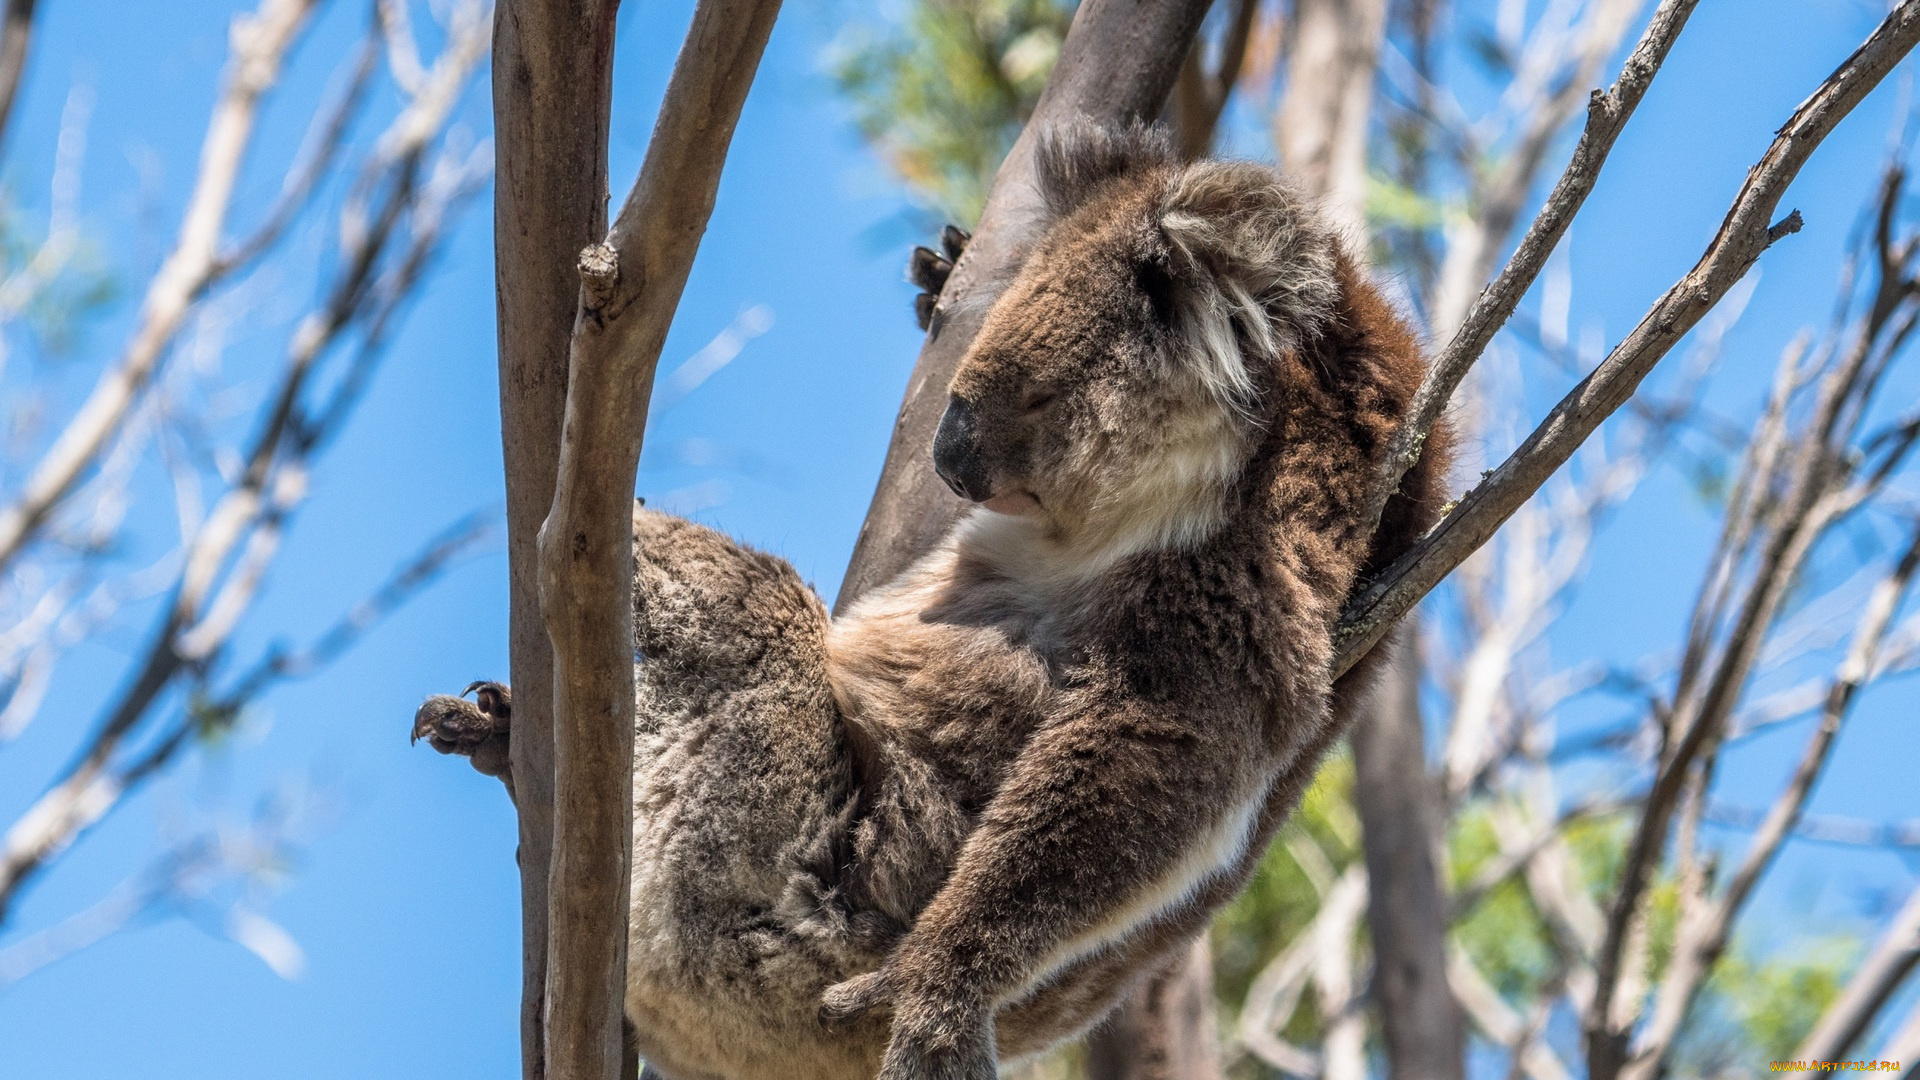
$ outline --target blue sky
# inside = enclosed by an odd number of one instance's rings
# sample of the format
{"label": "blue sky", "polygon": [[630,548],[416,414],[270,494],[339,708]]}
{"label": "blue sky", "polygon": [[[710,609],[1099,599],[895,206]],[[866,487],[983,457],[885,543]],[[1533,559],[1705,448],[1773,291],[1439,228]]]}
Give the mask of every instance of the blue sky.
{"label": "blue sky", "polygon": [[[497,784],[405,740],[419,698],[505,672],[505,566],[497,544],[458,567],[331,670],[274,692],[242,734],[114,815],[27,895],[14,926],[31,929],[95,900],[155,850],[164,829],[245,813],[261,792],[308,784],[332,808],[269,911],[305,948],[308,969],[292,982],[188,919],[154,921],[44,970],[0,997],[0,1077],[511,1077],[517,1070],[518,920],[511,809]],[[876,13],[850,0],[790,0],[739,128],[717,207],[665,353],[664,372],[761,305],[772,320],[738,357],[652,423],[640,491],[787,557],[830,598],[857,533],[918,342],[900,269],[915,234],[908,201],[860,142],[821,62],[839,22]],[[483,200],[469,211],[361,413],[325,463],[244,642],[316,632],[447,521],[501,501],[489,213]],[[1574,320],[1616,342],[1652,300],[1697,258],[1749,166],[1796,104],[1871,28],[1878,13],[1857,0],[1704,0],[1573,232]],[[61,102],[76,84],[95,93],[82,208],[115,273],[136,288],[174,228],[214,88],[233,0],[47,0],[25,97],[0,175],[29,213],[42,212]],[[1786,338],[1827,315],[1838,254],[1885,153],[1898,79],[1874,95],[1816,155],[1785,202],[1806,214],[1806,229],[1768,254],[1747,315],[1730,336],[1715,400],[1744,415]],[[1553,640],[1556,656],[1632,658],[1674,640],[1710,537],[1711,516],[1674,474],[1660,472],[1612,522],[1572,612]],[[1876,690],[1844,737],[1816,811],[1884,818],[1920,817],[1912,684]],[[1912,885],[1911,869],[1890,854],[1798,846],[1784,858],[1760,905],[1770,933],[1852,925]],[[40,720],[0,753],[0,820],[10,821],[65,758],[145,630],[132,618],[69,658]],[[621,20],[612,160],[616,191],[631,179],[691,5],[629,2]],[[271,109],[239,202],[243,222],[269,202],[309,104],[362,24],[362,5],[336,3],[301,51]],[[1805,732],[1798,725],[1732,755],[1722,789],[1749,806],[1765,802]],[[78,393],[120,342],[131,315],[124,300],[50,376]],[[241,338],[226,364],[256,394],[265,366]],[[489,128],[481,85],[460,113],[475,133]],[[312,286],[287,270],[288,311]]]}

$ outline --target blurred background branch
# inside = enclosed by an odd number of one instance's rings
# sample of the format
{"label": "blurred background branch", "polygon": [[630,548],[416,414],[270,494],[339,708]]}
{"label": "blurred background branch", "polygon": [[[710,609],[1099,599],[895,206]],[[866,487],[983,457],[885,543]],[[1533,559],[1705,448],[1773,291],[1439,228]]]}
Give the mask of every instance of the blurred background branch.
{"label": "blurred background branch", "polygon": [[[412,46],[407,5],[387,1],[367,10],[368,34],[341,59],[335,91],[310,107],[307,134],[259,225],[237,236],[229,223],[269,98],[322,4],[317,0],[267,0],[231,24],[227,62],[176,241],[147,282],[134,328],[89,395],[57,433],[32,445],[23,480],[0,492],[0,569],[6,573],[0,640],[0,738],[14,739],[35,720],[65,653],[158,600],[143,646],[126,657],[119,686],[63,767],[34,783],[41,791],[0,835],[0,986],[15,981],[139,919],[167,910],[200,921],[216,881],[250,881],[285,863],[307,833],[301,808],[267,804],[246,828],[191,832],[96,905],[6,942],[7,923],[28,888],[128,798],[231,732],[271,686],[323,670],[491,532],[493,514],[470,515],[436,536],[380,587],[302,649],[272,643],[252,659],[239,653],[235,635],[255,609],[326,452],[351,418],[446,235],[490,175],[490,148],[452,123],[453,108],[487,56],[492,13],[478,0],[442,5],[439,51],[424,60]],[[321,228],[334,242],[319,264],[315,301],[285,330],[278,356],[247,367],[267,373],[248,421],[233,423],[234,388],[206,378],[206,363],[170,364],[219,345],[220,329],[260,300],[240,280],[274,260],[291,231]],[[73,275],[78,226],[57,217],[45,245],[0,275],[0,332]],[[264,895],[220,909],[213,923],[284,976],[298,972],[299,947],[260,910]],[[161,555],[128,560],[151,507],[170,517],[178,539]],[[396,104],[383,124],[368,122],[383,40]],[[7,25],[0,60],[9,59],[14,26]]]}

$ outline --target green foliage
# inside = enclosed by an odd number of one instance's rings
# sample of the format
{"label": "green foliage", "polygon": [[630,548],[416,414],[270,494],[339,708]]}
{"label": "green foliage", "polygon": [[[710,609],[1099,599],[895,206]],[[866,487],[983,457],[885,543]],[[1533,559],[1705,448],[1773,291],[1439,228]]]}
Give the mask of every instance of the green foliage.
{"label": "green foliage", "polygon": [[1792,949],[1791,954],[1757,959],[1744,949],[1724,959],[1709,989],[1729,998],[1757,1059],[1787,1059],[1844,987],[1844,976],[1858,950],[1859,940],[1849,936],[1834,936]]}
{"label": "green foliage", "polygon": [[994,173],[1020,132],[1051,72],[1072,15],[1072,6],[1059,0],[911,0],[897,24],[851,26],[836,46],[832,64],[837,81],[854,105],[860,129],[921,200],[945,218],[971,227],[977,220]]}
{"label": "green foliage", "polygon": [[[1457,925],[1452,939],[1466,951],[1485,978],[1509,1000],[1521,1000],[1539,992],[1555,974],[1556,958],[1551,937],[1523,882],[1511,877],[1486,894]],[[1474,808],[1457,816],[1449,841],[1456,888],[1471,880],[1500,849],[1486,809]]]}
{"label": "green foliage", "polygon": [[1446,203],[1428,193],[1417,191],[1386,175],[1377,172],[1369,177],[1366,212],[1369,223],[1376,229],[1389,228],[1416,230],[1434,230],[1443,228],[1449,220],[1450,208]]}
{"label": "green foliage", "polygon": [[[1215,919],[1212,937],[1216,989],[1223,1011],[1230,1015],[1239,1011],[1251,982],[1262,968],[1311,924],[1320,902],[1318,889],[1284,842],[1276,842],[1266,854],[1245,891]],[[1342,870],[1360,855],[1360,826],[1352,805],[1353,764],[1344,750],[1323,767],[1287,828],[1300,830],[1312,844],[1317,845],[1335,871]],[[1301,1009],[1303,1023],[1311,1010]]]}
{"label": "green foliage", "polygon": [[51,241],[38,229],[30,228],[8,193],[0,192],[0,277],[14,294],[8,300],[37,341],[40,355],[56,360],[73,352],[81,332],[119,293],[100,246],[83,233]]}
{"label": "green foliage", "polygon": [[1672,1069],[1676,1074],[1706,1076],[1751,1072],[1757,1062],[1788,1058],[1839,993],[1858,949],[1859,940],[1847,934],[1800,941],[1764,956],[1744,944],[1728,951],[1691,1010],[1683,1037],[1675,1047]]}

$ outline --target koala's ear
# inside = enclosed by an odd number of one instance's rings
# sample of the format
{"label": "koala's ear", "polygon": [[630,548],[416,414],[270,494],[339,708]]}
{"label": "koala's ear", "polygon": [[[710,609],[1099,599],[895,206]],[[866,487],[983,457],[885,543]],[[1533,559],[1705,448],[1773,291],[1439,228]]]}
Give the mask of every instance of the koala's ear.
{"label": "koala's ear", "polygon": [[1071,214],[1108,182],[1141,170],[1178,163],[1178,156],[1165,130],[1136,122],[1124,127],[1108,126],[1077,118],[1040,132],[1035,154],[1036,181],[1051,219],[1057,220]]}
{"label": "koala's ear", "polygon": [[1250,405],[1259,372],[1288,352],[1300,352],[1320,338],[1333,315],[1341,291],[1334,272],[1339,243],[1314,206],[1272,169],[1248,163],[1201,162],[1181,169],[1169,182],[1157,215],[1177,284],[1177,338],[1185,363],[1225,404],[1244,409]]}

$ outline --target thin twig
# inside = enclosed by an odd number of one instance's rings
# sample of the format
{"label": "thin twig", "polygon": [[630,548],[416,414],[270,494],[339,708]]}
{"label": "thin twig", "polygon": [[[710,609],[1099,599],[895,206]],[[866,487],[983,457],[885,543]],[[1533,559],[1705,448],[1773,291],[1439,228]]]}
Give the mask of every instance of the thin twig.
{"label": "thin twig", "polygon": [[[1796,111],[1761,161],[1754,166],[1719,231],[1695,269],[1669,290],[1607,359],[1561,401],[1513,454],[1476,487],[1424,539],[1354,598],[1342,617],[1337,671],[1344,672],[1402,615],[1484,541],[1628,397],[1660,358],[1703,317],[1774,241],[1800,227],[1797,213],[1777,224],[1769,224],[1772,211],[1815,147],[1913,46],[1920,33],[1920,2],[1908,0]],[[1425,410],[1437,418],[1445,397],[1438,394]]]}
{"label": "thin twig", "polygon": [[1473,303],[1457,332],[1433,362],[1386,454],[1368,507],[1367,520],[1377,520],[1402,478],[1418,459],[1426,437],[1438,421],[1455,389],[1527,292],[1595,185],[1615,141],[1645,94],[1698,0],[1664,0],[1609,91],[1595,91],[1589,100],[1587,125],[1568,165],[1506,267]]}
{"label": "thin twig", "polygon": [[1734,924],[1760,878],[1798,822],[1858,692],[1870,676],[1893,617],[1920,565],[1920,529],[1916,529],[1907,549],[1864,607],[1852,644],[1830,684],[1821,718],[1784,790],[1767,813],[1721,896],[1701,909],[1684,910],[1677,940],[1650,1019],[1637,1037],[1633,1056],[1621,1074],[1631,1080],[1651,1080],[1663,1067],[1693,999],[1726,946]]}

